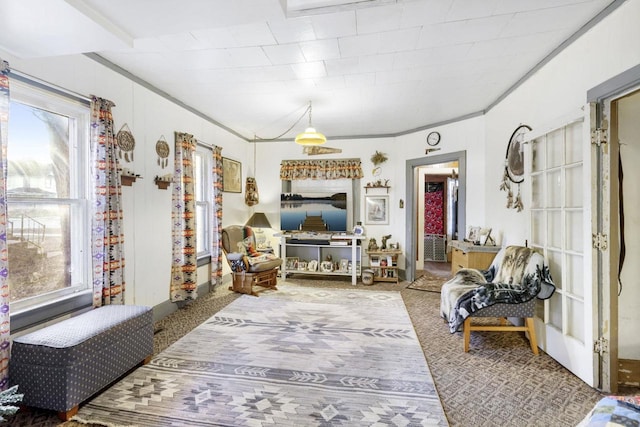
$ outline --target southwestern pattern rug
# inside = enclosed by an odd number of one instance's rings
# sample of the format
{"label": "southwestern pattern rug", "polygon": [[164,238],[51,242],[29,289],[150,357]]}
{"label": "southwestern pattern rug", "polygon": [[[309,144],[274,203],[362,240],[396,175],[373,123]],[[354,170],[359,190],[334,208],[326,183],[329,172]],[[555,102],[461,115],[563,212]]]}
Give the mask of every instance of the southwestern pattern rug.
{"label": "southwestern pattern rug", "polygon": [[446,426],[447,422],[423,353],[401,296],[398,292],[294,287],[281,284],[279,291],[262,292],[259,298],[243,295],[155,357],[150,364],[139,368],[81,408],[74,420],[106,425],[139,426],[270,426],[274,425],[307,426],[361,426],[382,425],[405,426]]}

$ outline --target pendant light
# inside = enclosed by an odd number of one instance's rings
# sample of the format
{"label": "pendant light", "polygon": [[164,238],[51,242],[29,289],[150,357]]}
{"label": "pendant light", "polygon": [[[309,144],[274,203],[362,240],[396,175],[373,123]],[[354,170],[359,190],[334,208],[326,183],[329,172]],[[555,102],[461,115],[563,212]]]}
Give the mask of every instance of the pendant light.
{"label": "pendant light", "polygon": [[309,116],[309,125],[304,132],[297,135],[294,141],[298,144],[306,146],[312,146],[324,144],[326,142],[326,138],[323,134],[316,131],[312,124],[312,104],[309,100],[309,106],[308,110]]}

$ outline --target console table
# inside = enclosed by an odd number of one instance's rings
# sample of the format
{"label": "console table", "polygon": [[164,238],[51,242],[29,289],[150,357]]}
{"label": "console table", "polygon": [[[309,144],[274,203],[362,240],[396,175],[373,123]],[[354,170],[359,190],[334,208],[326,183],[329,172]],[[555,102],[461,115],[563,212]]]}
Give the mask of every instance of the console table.
{"label": "console table", "polygon": [[452,249],[452,256],[451,271],[453,275],[459,270],[463,268],[473,268],[483,270],[487,269],[501,248],[498,246],[486,246],[474,245],[473,243],[456,240],[452,240],[449,244]]}
{"label": "console table", "polygon": [[[348,234],[310,235],[281,234],[280,256],[284,261],[281,267],[281,279],[285,281],[288,274],[322,275],[328,276],[333,275],[351,276],[352,284],[356,285],[357,279],[361,274],[361,268],[362,248],[358,241],[366,238],[365,236]],[[332,261],[326,260],[329,255]]]}

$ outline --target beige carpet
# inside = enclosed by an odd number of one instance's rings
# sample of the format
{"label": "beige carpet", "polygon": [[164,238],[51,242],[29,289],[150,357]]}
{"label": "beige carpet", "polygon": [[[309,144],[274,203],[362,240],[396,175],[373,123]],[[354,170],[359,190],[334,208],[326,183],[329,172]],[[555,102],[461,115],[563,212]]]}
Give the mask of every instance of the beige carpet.
{"label": "beige carpet", "polygon": [[[293,278],[286,281],[301,286],[326,287],[340,287],[354,289],[400,291],[421,344],[448,420],[451,426],[554,426],[575,426],[601,397],[598,392],[589,387],[543,352],[537,357],[532,354],[527,341],[521,333],[502,333],[476,332],[472,334],[470,353],[462,352],[462,334],[450,334],[444,322],[439,316],[439,293],[403,289],[409,284],[377,283],[372,286],[358,285],[354,288],[349,282],[339,281],[301,280]],[[156,350],[160,351],[236,298],[235,294],[229,295],[225,288],[198,300],[190,306],[171,315],[156,326],[162,330],[156,336]],[[48,411],[35,411],[10,418],[9,426],[54,426],[59,424],[55,415]],[[68,422],[64,427],[70,427],[78,424]]]}

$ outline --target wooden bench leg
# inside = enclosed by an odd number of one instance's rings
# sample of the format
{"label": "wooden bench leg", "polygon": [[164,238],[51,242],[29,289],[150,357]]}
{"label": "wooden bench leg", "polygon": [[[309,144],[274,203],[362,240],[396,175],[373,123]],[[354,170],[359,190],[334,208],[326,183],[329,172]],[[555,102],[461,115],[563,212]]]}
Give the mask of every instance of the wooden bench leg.
{"label": "wooden bench leg", "polygon": [[58,412],[58,418],[63,421],[69,421],[73,416],[77,414],[80,405],[76,405],[76,406],[72,408],[67,411],[62,411]]}
{"label": "wooden bench leg", "polygon": [[464,352],[469,352],[471,322],[471,318],[467,317],[464,322],[463,327],[463,348]]}
{"label": "wooden bench leg", "polygon": [[535,323],[533,318],[526,318],[525,320],[527,327],[527,328],[529,335],[530,345],[533,352],[536,356],[539,354],[538,349],[535,328]]}
{"label": "wooden bench leg", "polygon": [[153,357],[153,355],[148,355],[143,361],[143,365],[149,364]]}

